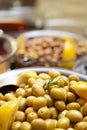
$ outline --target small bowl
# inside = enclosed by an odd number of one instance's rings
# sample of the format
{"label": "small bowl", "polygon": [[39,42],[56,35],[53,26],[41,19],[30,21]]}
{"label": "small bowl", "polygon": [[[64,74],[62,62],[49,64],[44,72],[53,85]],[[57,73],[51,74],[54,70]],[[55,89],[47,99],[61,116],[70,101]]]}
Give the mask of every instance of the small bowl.
{"label": "small bowl", "polygon": [[12,58],[16,52],[17,50],[17,45],[16,40],[12,37],[6,34],[2,33],[0,36],[0,73],[2,73],[9,70],[11,65]]}
{"label": "small bowl", "polygon": [[[30,37],[30,39],[34,38],[43,37],[58,37],[56,38],[60,37],[58,38],[63,37],[68,37],[75,40],[76,42],[77,40],[77,43],[82,40],[85,39],[84,37],[78,34],[78,35],[74,33],[62,31],[50,30],[38,30],[34,31],[29,31],[22,34],[17,38],[21,40],[18,40],[18,44],[26,44],[22,42],[25,42],[27,38],[28,40]],[[20,56],[21,59],[19,59],[18,54],[15,59],[16,59],[16,62],[17,66],[22,67],[34,66],[38,66],[53,67],[61,67],[70,69],[72,68],[71,65],[68,65],[69,64],[72,64],[76,61],[71,59],[69,60],[61,60],[63,59],[59,60],[61,59],[53,61],[52,62],[52,58],[51,60],[40,61],[39,58],[33,59],[28,59],[27,61],[26,57],[24,62],[23,60]],[[67,63],[67,66],[70,66],[68,67],[66,67],[66,66]]]}

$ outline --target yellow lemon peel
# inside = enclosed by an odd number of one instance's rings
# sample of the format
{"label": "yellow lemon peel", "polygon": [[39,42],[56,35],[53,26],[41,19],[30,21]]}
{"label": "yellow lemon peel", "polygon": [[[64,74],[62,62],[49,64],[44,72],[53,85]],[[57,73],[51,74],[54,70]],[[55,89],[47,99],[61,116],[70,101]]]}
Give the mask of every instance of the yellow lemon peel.
{"label": "yellow lemon peel", "polygon": [[17,111],[21,97],[20,97],[16,99],[8,102],[4,104],[0,107],[0,130],[9,130],[9,128],[11,124],[14,120],[16,111]]}
{"label": "yellow lemon peel", "polygon": [[[62,58],[66,62],[63,64],[63,67],[65,67],[65,68],[72,68],[74,64],[74,60],[76,59],[76,50],[75,50],[75,44],[74,44],[74,41],[71,40],[66,40],[65,44],[64,44],[64,49],[63,50]],[[68,61],[68,60],[72,60],[72,61]],[[68,61],[68,62],[67,61]]]}
{"label": "yellow lemon peel", "polygon": [[82,98],[87,101],[87,82],[83,81],[79,81],[74,84],[69,87],[72,88],[76,93],[76,94]]}
{"label": "yellow lemon peel", "polygon": [[38,77],[37,73],[32,71],[27,71],[29,72],[25,72],[20,75],[17,80],[16,83],[18,86],[23,83],[27,84],[29,78],[38,78]]}

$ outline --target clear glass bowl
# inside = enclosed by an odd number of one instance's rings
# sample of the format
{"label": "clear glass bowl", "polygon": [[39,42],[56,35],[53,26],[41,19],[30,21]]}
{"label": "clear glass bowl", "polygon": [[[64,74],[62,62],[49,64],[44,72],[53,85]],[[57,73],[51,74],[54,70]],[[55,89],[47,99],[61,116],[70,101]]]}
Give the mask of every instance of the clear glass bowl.
{"label": "clear glass bowl", "polygon": [[[56,38],[61,37],[68,37],[73,39],[77,41],[77,43],[81,40],[85,39],[84,38],[83,36],[75,34],[76,33],[72,33],[63,31],[47,30],[39,30],[35,31],[29,31],[24,33],[19,36],[20,38],[19,44],[22,44],[24,39],[28,39],[31,38],[31,39],[39,37],[58,37]],[[75,62],[76,61],[71,59],[69,60],[58,60],[52,61],[52,59],[50,60],[45,60],[41,62],[39,59],[40,58],[32,59],[28,59],[28,61],[25,57],[23,61],[23,58],[20,58],[19,60],[18,54],[15,59],[16,61],[17,66],[21,67],[32,66],[45,66],[47,67],[52,66],[65,68],[72,69],[72,67],[65,67],[71,64],[74,64]]]}

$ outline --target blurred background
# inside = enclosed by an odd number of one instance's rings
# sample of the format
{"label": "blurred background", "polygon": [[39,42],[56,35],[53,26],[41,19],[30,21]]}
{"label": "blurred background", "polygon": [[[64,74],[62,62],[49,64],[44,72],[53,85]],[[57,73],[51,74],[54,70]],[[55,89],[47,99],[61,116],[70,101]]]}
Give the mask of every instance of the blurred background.
{"label": "blurred background", "polygon": [[[27,65],[28,66],[30,65],[26,63],[30,60],[28,56],[29,52],[26,56],[25,53],[27,51],[24,51],[27,43],[25,41],[27,40],[24,40],[32,37],[34,38],[42,36],[58,36],[63,35],[61,36],[66,36],[66,35],[73,38],[77,44],[78,41],[78,49],[75,48],[80,58],[82,54],[86,54],[87,56],[87,39],[86,41],[87,35],[87,15],[86,11],[87,7],[87,0],[0,0],[0,35],[5,33],[8,34],[14,38],[15,42],[20,43],[16,45],[18,46],[22,46],[16,49],[18,49],[24,46],[24,48],[22,48],[22,52],[20,53],[19,58],[23,57],[22,58],[23,62],[22,68],[23,67]],[[87,62],[85,59],[86,63],[85,62],[83,66],[82,64],[82,69],[80,69],[78,70],[82,70],[81,73],[83,73],[83,70],[85,67],[85,71],[84,72],[87,73]],[[43,30],[56,30],[54,31],[58,30],[57,32],[43,32]],[[13,63],[12,66],[13,69],[17,67],[17,66],[14,67],[15,60],[13,60],[12,63]],[[40,30],[40,32],[33,32],[32,34],[31,30],[37,31],[35,30]],[[26,37],[20,37],[22,33]],[[69,51],[69,55],[73,49],[71,47],[71,50]],[[4,42],[2,38],[0,43],[2,43]],[[76,64],[77,66],[75,70],[76,71],[78,67],[78,64]],[[42,47],[43,39],[40,46]],[[11,41],[9,41],[9,43],[14,43]],[[45,41],[47,44],[48,46],[48,43],[49,42]],[[58,31],[62,31],[62,33],[58,32]],[[7,37],[5,37],[7,41],[8,43]],[[82,62],[83,57],[80,61]],[[59,62],[59,59],[58,60],[55,62]],[[26,34],[27,30],[29,32]],[[68,39],[70,41],[69,42],[73,40]],[[58,58],[58,52],[56,55],[57,55]],[[27,56],[27,61],[26,62],[26,58]],[[59,65],[61,63],[58,63],[58,64]],[[67,40],[67,39],[65,40],[66,42]],[[82,40],[85,39],[85,41]],[[50,62],[52,60],[51,58]],[[82,44],[85,43],[84,45]],[[36,49],[37,51],[37,46]],[[70,59],[70,54],[69,57]],[[49,55],[48,58],[49,60]],[[78,58],[77,56],[77,58],[76,61]],[[83,46],[83,50],[82,48]]]}
{"label": "blurred background", "polygon": [[[0,0],[0,9],[1,11],[5,10],[9,10],[14,12],[6,12],[0,13],[0,22],[6,22],[5,19],[6,17],[11,22],[13,22],[12,18],[13,19],[15,18],[16,21],[20,21],[21,18],[21,20],[28,24],[32,24],[30,28],[33,29],[34,28],[35,30],[35,26],[37,28],[43,28],[43,27],[47,29],[61,29],[69,31],[71,31],[79,33],[83,35],[87,35],[87,16],[86,12],[87,4],[87,0],[10,0],[12,1],[6,0]],[[20,27],[19,31],[20,30],[24,30],[28,28],[29,30],[29,27],[28,27],[24,25],[24,27]],[[24,7],[24,11],[23,9],[17,10],[19,9],[16,9],[16,12],[13,11],[14,8],[19,8],[20,7]],[[9,30],[7,29],[6,29],[3,25],[4,30],[7,31]],[[10,27],[9,31],[14,31],[15,29],[12,30]],[[32,6],[32,10],[31,8]],[[15,17],[13,17],[14,15]],[[20,19],[19,18],[20,16]]]}

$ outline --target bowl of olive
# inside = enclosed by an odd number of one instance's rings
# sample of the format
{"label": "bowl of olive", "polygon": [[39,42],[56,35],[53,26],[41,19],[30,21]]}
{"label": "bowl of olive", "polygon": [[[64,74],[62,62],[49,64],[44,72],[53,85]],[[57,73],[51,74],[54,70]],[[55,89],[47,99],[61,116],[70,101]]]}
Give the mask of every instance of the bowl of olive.
{"label": "bowl of olive", "polygon": [[[3,130],[8,129],[12,130],[17,129],[24,130],[22,129],[31,130],[60,130],[58,129],[66,130],[64,129],[71,130],[69,129],[82,130],[87,129],[87,98],[87,78],[86,76],[69,70],[54,68],[47,68],[39,67],[35,68],[31,67],[32,68],[24,68],[11,71],[5,73],[0,75],[0,128]],[[8,80],[8,76],[10,77]]]}

